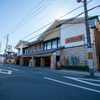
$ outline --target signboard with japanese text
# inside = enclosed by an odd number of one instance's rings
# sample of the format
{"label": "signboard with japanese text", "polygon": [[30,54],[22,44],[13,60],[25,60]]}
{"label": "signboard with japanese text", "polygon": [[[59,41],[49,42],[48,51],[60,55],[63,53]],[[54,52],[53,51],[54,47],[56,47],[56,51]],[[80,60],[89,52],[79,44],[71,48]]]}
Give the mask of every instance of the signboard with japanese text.
{"label": "signboard with japanese text", "polygon": [[80,35],[74,37],[66,38],[65,41],[66,44],[69,43],[81,41],[85,40],[84,39],[84,34]]}

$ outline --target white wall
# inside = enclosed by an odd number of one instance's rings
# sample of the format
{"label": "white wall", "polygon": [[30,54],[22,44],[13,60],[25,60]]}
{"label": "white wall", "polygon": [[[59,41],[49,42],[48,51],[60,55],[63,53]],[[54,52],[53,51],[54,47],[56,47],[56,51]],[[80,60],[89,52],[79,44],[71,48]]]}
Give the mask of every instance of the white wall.
{"label": "white wall", "polygon": [[23,50],[22,47],[23,49],[23,44],[21,44],[20,47],[20,55],[23,54]]}
{"label": "white wall", "polygon": [[3,63],[4,61],[4,59],[5,57],[0,56],[0,63]]}
{"label": "white wall", "polygon": [[[77,24],[72,24],[74,25],[70,24],[65,24],[61,26],[61,46],[70,47],[75,46],[84,45],[84,41],[73,42],[69,43],[66,44],[65,41],[66,38],[74,37],[80,35],[84,34],[85,38],[86,37],[86,33],[85,29],[86,31],[85,24],[86,23],[81,23]],[[87,42],[87,37],[85,40],[85,45]],[[71,25],[72,25],[72,26],[71,27]],[[93,43],[93,42],[92,41],[92,43]]]}
{"label": "white wall", "polygon": [[19,55],[23,54],[23,42],[19,47],[20,51],[19,49],[17,55]]}

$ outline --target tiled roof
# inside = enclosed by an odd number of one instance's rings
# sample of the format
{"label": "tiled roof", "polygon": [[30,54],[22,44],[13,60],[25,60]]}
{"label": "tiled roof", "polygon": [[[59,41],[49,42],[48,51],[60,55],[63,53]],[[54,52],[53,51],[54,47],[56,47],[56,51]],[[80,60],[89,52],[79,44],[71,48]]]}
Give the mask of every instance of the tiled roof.
{"label": "tiled roof", "polygon": [[40,54],[51,53],[64,48],[65,47],[60,47],[58,48],[46,50],[43,50],[34,52],[26,53],[19,56],[22,56],[33,55]]}

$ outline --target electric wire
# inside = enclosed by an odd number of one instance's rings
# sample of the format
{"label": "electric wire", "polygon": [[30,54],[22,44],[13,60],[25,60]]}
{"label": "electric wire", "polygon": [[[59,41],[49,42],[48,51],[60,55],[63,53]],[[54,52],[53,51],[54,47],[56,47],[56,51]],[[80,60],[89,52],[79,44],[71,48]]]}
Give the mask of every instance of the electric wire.
{"label": "electric wire", "polygon": [[[55,22],[53,21],[40,28],[33,32],[21,39],[21,40],[26,38],[31,35],[39,31],[53,23]],[[69,12],[62,16],[57,19],[58,20],[69,14],[82,7],[84,7],[82,6],[84,5],[80,6]],[[14,45],[16,43],[15,41]],[[12,45],[13,45],[13,44],[12,43]]]}
{"label": "electric wire", "polygon": [[38,5],[35,5],[37,6],[33,8],[23,19],[10,30],[7,34],[10,33],[14,28],[15,30],[15,26],[16,27],[21,23],[22,23],[24,19],[28,17],[40,4],[41,6],[41,3],[45,0],[41,0],[43,1],[40,1]]}
{"label": "electric wire", "polygon": [[[22,24],[20,24],[15,30],[13,30],[13,33],[20,29],[20,28],[23,27],[24,25],[27,24],[29,21],[32,20],[33,18],[36,17],[39,13],[41,13],[43,10],[46,9],[51,3],[47,4],[46,6],[44,6],[45,4],[44,4],[37,10],[37,11],[35,11],[35,13],[34,13],[27,18]],[[40,10],[41,7],[42,9]],[[38,10],[40,10],[39,12]],[[34,15],[33,17],[32,15]],[[47,2],[46,2],[47,3]],[[44,7],[43,7],[44,6]],[[43,7],[43,8],[42,7]],[[37,13],[36,12],[37,12]],[[35,13],[36,13],[36,14]],[[31,17],[31,18],[30,18]]]}
{"label": "electric wire", "polygon": [[[55,21],[53,21],[49,23],[37,30],[31,33],[23,38],[21,39],[24,39],[33,34],[41,30],[54,22]],[[80,8],[84,6],[85,5],[82,5],[69,12],[62,16],[57,19],[58,20],[71,13]],[[91,2],[93,0],[90,0],[87,4]]]}
{"label": "electric wire", "polygon": [[40,4],[35,5],[37,6],[33,8],[22,20],[17,24],[6,34],[5,35],[2,39],[7,35],[13,30],[22,22],[23,22],[23,20],[29,16],[39,5],[41,5],[44,0],[42,0],[38,3]]}
{"label": "electric wire", "polygon": [[[50,29],[46,31],[45,32],[47,32],[60,26],[65,23],[70,22],[74,20],[80,16],[81,15],[85,13],[87,13],[85,11],[72,18],[68,19],[64,22]],[[97,6],[92,8],[88,10],[87,11],[87,12],[93,10],[94,9],[98,7],[100,7],[100,5]],[[43,33],[37,35],[25,41],[28,41],[44,33],[43,31]],[[73,24],[66,27],[66,28],[71,26],[75,24]],[[80,22],[81,22],[81,21],[80,20]]]}
{"label": "electric wire", "polygon": [[[98,7],[100,7],[100,5],[97,6],[90,9],[85,12],[85,11],[72,18],[71,18],[60,24],[46,31],[44,31],[47,32],[60,26],[63,24],[65,24],[67,22],[71,22],[72,21],[81,15],[94,9]],[[44,32],[42,33],[41,34],[45,33]],[[32,38],[31,37],[31,39],[32,39]],[[29,42],[29,39],[28,40]]]}
{"label": "electric wire", "polygon": [[[33,9],[18,23],[16,26],[9,31],[8,33],[10,33],[10,31],[12,31],[15,27],[18,26],[18,24],[20,24],[25,18],[27,18],[27,16],[29,16],[32,11],[35,9]],[[40,1],[40,3],[35,8],[38,7],[44,0]],[[73,11],[77,10],[78,9],[78,7],[74,10]],[[91,0],[88,3],[93,0]],[[43,5],[39,9],[41,8]],[[79,7],[80,8],[81,6]],[[37,10],[36,11],[37,11]],[[33,15],[33,14],[32,14]],[[65,15],[64,15],[65,16]],[[63,16],[62,16],[63,17]],[[29,17],[28,18],[29,18]],[[60,18],[59,19],[60,19]]]}

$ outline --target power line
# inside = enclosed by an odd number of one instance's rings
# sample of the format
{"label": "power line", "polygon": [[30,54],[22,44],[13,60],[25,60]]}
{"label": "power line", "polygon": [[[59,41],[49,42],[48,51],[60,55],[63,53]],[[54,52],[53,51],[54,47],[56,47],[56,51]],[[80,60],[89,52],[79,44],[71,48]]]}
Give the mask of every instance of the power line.
{"label": "power line", "polygon": [[33,8],[23,19],[10,30],[7,34],[8,34],[13,30],[21,23],[22,23],[24,19],[28,17],[39,5],[41,5],[44,0],[42,0],[38,3],[40,4],[35,5],[37,6]]}
{"label": "power line", "polygon": [[[15,29],[22,21],[23,23],[23,20],[29,16],[39,5],[41,5],[44,0],[42,0],[36,5],[37,6],[33,8],[22,20],[17,24],[6,34],[5,35],[9,34],[9,33]],[[3,36],[3,38],[4,38],[4,37]]]}
{"label": "power line", "polygon": [[[86,12],[83,12],[74,17],[69,19],[62,23],[46,31],[45,32],[47,32],[53,29],[54,29],[62,25],[63,24],[67,22],[71,22],[73,20],[74,20],[81,15],[85,13],[86,13]],[[97,6],[92,8],[91,9],[87,10],[87,12],[90,11],[98,7],[100,7],[100,5]],[[37,35],[25,41],[28,41],[42,34],[42,33]],[[67,26],[68,27],[72,26],[72,25]],[[44,33],[44,32],[43,33]]]}
{"label": "power line", "polygon": [[[81,13],[74,17],[69,19],[62,23],[46,31],[45,32],[47,32],[58,27],[67,22],[71,22],[72,21],[81,15],[85,13],[87,13],[85,11]],[[98,7],[100,7],[100,5],[99,5],[97,6],[96,6],[88,10],[87,11],[87,12],[90,11]],[[41,34],[42,34],[42,33],[41,32]],[[38,36],[38,35],[37,34],[37,36]],[[31,39],[32,39],[32,38],[31,37]],[[44,32],[43,32],[43,33],[44,33]]]}
{"label": "power line", "polygon": [[[37,16],[40,13],[51,4],[50,3],[46,5],[46,3],[48,3],[48,2],[44,3],[40,8],[30,15],[30,16],[28,16],[28,18],[26,20],[24,20],[24,22],[23,22],[19,26],[17,26],[17,29],[13,30],[13,32],[16,32],[19,29],[24,26],[24,25],[27,24],[30,20],[33,19],[33,17]],[[41,9],[44,6],[44,8],[43,9]],[[34,16],[31,16],[34,15]],[[46,5],[46,6],[45,5]],[[40,10],[41,9],[41,10]],[[40,11],[39,10],[40,10]],[[36,13],[37,12],[37,13]],[[36,13],[36,14],[35,13]],[[31,18],[30,17],[31,17]],[[30,19],[29,19],[30,18]]]}
{"label": "power line", "polygon": [[[35,9],[31,9],[33,10],[27,14],[19,23],[8,32],[8,35],[13,29],[13,32],[15,28],[21,23],[23,23],[23,21],[26,17],[28,19],[30,17],[29,14]],[[35,12],[39,10],[40,8],[48,2],[45,2],[42,6],[36,10]],[[39,6],[44,0],[42,0],[35,8]],[[46,8],[49,4],[48,5],[44,7],[41,11]],[[39,11],[37,14],[35,14],[35,16],[40,13]],[[32,19],[30,19],[26,22],[24,24],[28,22],[30,20]],[[17,31],[19,29],[17,28],[15,31]],[[59,19],[63,17],[65,16],[60,17]],[[20,26],[19,28],[23,26],[24,25]],[[35,13],[32,14],[31,13],[31,17],[33,14]],[[27,17],[28,15],[28,18]],[[50,24],[49,23],[49,25],[50,25]],[[45,24],[45,26],[46,26],[46,25]],[[41,29],[42,29],[42,28],[41,27]]]}
{"label": "power line", "polygon": [[[23,22],[23,21],[26,17],[27,19],[29,18],[29,15],[32,16],[33,15],[33,13],[31,14],[32,11],[34,11],[34,9],[36,9],[40,5],[43,3],[44,0],[40,1],[40,3],[28,13],[16,26],[12,28],[8,33],[10,33],[13,29],[15,29],[20,23]],[[80,6],[75,9],[75,10],[72,11],[72,12],[80,8],[83,6]],[[65,16],[66,15],[68,15],[66,14],[57,19],[59,19]],[[29,22],[27,21],[26,23]],[[45,2],[44,4],[46,4]],[[89,0],[92,1],[92,0]],[[36,12],[37,10],[35,11]],[[28,18],[27,18],[28,15]],[[18,29],[16,30],[17,31]],[[41,7],[42,7],[43,5]],[[51,23],[49,25],[50,25]],[[31,15],[30,15],[31,14]],[[46,25],[45,25],[46,26]],[[21,26],[22,27],[22,26]],[[42,28],[41,28],[42,29]],[[30,36],[30,35],[29,36]]]}
{"label": "power line", "polygon": [[[50,14],[50,11],[49,14],[48,14],[45,16],[41,18],[37,21],[36,20],[35,24],[46,17],[46,16]],[[56,7],[53,11],[58,8],[59,8],[59,6],[63,6],[62,5],[61,3],[57,8]],[[64,3],[64,2],[63,1],[63,3]],[[53,22],[54,22],[54,21],[53,20]],[[30,35],[29,34],[29,36],[30,36]],[[26,35],[26,37],[27,37],[27,36]]]}
{"label": "power line", "polygon": [[[47,24],[41,28],[32,33],[28,35],[23,38],[21,39],[23,39],[39,31],[49,25],[53,23],[55,21],[53,21]],[[82,6],[84,5],[80,6],[71,11],[60,17],[57,19],[60,19],[69,14],[82,7],[84,7]],[[87,4],[91,2],[93,0],[90,0]]]}
{"label": "power line", "polygon": [[[24,39],[33,34],[39,31],[53,23],[55,21],[53,21],[49,23],[35,31],[31,33],[23,38],[21,39]],[[82,7],[84,7],[82,6],[84,5],[80,6],[69,12],[62,16],[57,19],[58,20],[69,14]],[[15,41],[14,45],[16,43]]]}

